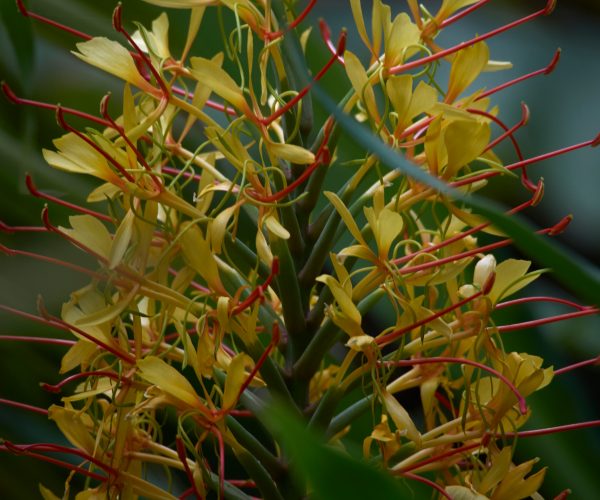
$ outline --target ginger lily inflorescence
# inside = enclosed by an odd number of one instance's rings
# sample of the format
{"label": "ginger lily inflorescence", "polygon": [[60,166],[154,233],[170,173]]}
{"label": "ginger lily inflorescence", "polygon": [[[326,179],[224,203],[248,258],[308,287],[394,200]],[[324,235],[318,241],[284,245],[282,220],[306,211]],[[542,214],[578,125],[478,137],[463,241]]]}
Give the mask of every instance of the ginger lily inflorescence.
{"label": "ginger lily inflorescence", "polygon": [[[597,308],[550,297],[513,297],[541,274],[528,260],[500,259],[493,253],[513,241],[464,200],[498,176],[511,176],[529,194],[526,201],[506,212],[508,218],[542,202],[544,182],[530,178],[526,167],[551,157],[598,144],[598,138],[531,158],[523,158],[515,133],[528,122],[529,109],[523,104],[521,121],[505,125],[493,100],[496,93],[527,78],[552,72],[560,52],[543,68],[488,90],[477,86],[479,74],[511,66],[491,59],[486,40],[552,12],[552,0],[523,18],[448,48],[437,45],[438,34],[490,0],[443,0],[437,13],[408,0],[406,13],[375,0],[369,10],[358,0],[348,1],[356,27],[333,38],[326,21],[306,30],[306,20],[317,1],[145,0],[159,6],[189,10],[186,44],[177,50],[170,46],[168,14],[132,33],[124,28],[122,5],[114,11],[115,40],[91,36],[29,11],[20,0],[16,4],[24,15],[79,37],[73,55],[122,81],[122,95],[101,99],[99,116],[19,97],[6,82],[1,87],[10,102],[54,111],[64,133],[43,156],[56,169],[97,178],[84,207],[61,201],[26,176],[30,194],[45,201],[40,227],[1,225],[4,232],[34,232],[65,240],[93,258],[92,268],[3,245],[2,252],[40,260],[90,277],[87,286],[73,292],[59,312],[48,311],[40,300],[37,315],[1,305],[2,310],[56,329],[56,339],[5,334],[0,340],[53,343],[65,348],[58,382],[43,381],[42,389],[61,395],[48,410],[3,398],[0,403],[48,416],[65,436],[65,443],[1,443],[0,450],[51,462],[86,479],[76,498],[302,498],[317,486],[290,480],[294,456],[260,425],[273,400],[335,447],[345,448],[357,417],[370,416],[370,428],[359,430],[364,458],[401,482],[424,482],[439,498],[515,499],[538,495],[546,470],[533,460],[517,463],[513,455],[517,437],[598,425],[598,420],[549,429],[521,430],[533,410],[526,399],[562,373],[598,362],[598,357],[555,370],[534,354],[505,351],[501,337],[512,330],[599,313]],[[368,148],[348,147],[340,116],[363,123],[364,130],[427,176],[408,176]],[[496,324],[494,311],[530,301],[560,302],[574,311],[521,324]],[[314,91],[336,66],[347,90],[335,113],[324,114]],[[194,56],[194,43],[216,11],[221,24],[222,43],[210,42],[210,57]],[[310,74],[304,63],[312,64],[308,41],[323,47],[324,62]],[[570,216],[538,232],[547,239],[566,229]],[[495,148],[506,141],[513,144],[516,160],[499,158]],[[65,226],[53,221],[56,204],[73,212]],[[166,485],[147,471],[161,465],[175,479]],[[345,49],[349,38],[363,41],[366,58]],[[417,389],[420,405],[407,404],[405,393]],[[44,486],[39,488],[44,499],[60,498]],[[90,122],[84,130],[73,126],[74,117]],[[441,67],[450,68],[447,79],[437,75]]]}

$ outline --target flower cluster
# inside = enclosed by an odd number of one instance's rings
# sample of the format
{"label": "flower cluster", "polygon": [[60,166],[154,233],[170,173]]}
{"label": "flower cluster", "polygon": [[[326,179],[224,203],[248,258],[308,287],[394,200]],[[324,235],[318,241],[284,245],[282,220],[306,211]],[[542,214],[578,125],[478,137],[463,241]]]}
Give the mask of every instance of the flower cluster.
{"label": "flower cluster", "polygon": [[[381,144],[418,167],[420,171],[467,197],[498,175],[511,175],[529,194],[529,200],[509,210],[511,216],[541,202],[544,182],[529,179],[526,166],[573,149],[597,145],[598,138],[536,158],[523,159],[514,133],[526,123],[530,112],[523,104],[521,121],[511,127],[501,122],[493,94],[524,79],[551,72],[559,55],[546,67],[495,88],[471,90],[481,72],[500,70],[511,64],[491,60],[485,40],[553,11],[553,1],[526,17],[447,49],[437,45],[438,34],[490,0],[444,0],[436,14],[409,0],[407,12],[396,13],[380,0],[374,0],[368,30],[361,0],[349,0],[357,31],[370,57],[364,60],[345,48],[346,31],[334,42],[327,24],[321,21],[319,43],[327,52],[328,61],[311,76],[305,65],[307,40],[318,35],[300,26],[317,1],[309,1],[297,15],[292,2],[235,0],[145,0],[156,5],[190,10],[187,43],[176,54],[170,46],[167,13],[132,34],[123,27],[121,5],[115,11],[112,24],[128,45],[100,37],[91,37],[32,12],[16,1],[23,14],[79,36],[75,56],[123,81],[122,108],[115,114],[108,95],[101,101],[100,116],[21,98],[3,83],[4,94],[15,103],[53,109],[64,133],[43,156],[50,166],[67,172],[92,176],[99,180],[85,207],[69,204],[39,190],[28,176],[29,192],[47,201],[40,227],[1,226],[5,232],[44,231],[68,241],[96,260],[94,270],[3,245],[3,253],[40,259],[90,276],[88,286],[73,292],[58,315],[39,305],[36,315],[1,306],[2,310],[41,322],[62,332],[53,342],[67,347],[59,372],[68,376],[45,390],[66,395],[46,410],[2,399],[2,403],[47,414],[71,445],[2,442],[0,449],[53,462],[89,479],[76,499],[208,497],[211,491],[226,498],[302,498],[308,490],[289,481],[289,458],[275,438],[257,427],[265,407],[275,398],[342,448],[355,419],[370,411],[372,426],[362,438],[364,456],[400,480],[421,481],[446,498],[518,499],[538,494],[546,469],[534,470],[535,460],[513,464],[514,441],[531,412],[525,399],[571,367],[554,370],[533,354],[504,351],[503,332],[599,312],[596,308],[566,302],[576,311],[523,324],[496,325],[493,311],[531,300],[559,301],[548,297],[509,298],[541,275],[528,261],[513,259],[497,262],[492,252],[512,241],[458,198],[387,164],[375,150],[363,149],[353,157],[345,149],[340,114],[362,123]],[[344,67],[347,91],[336,112],[319,120],[312,90],[334,65]],[[202,33],[203,18],[215,8],[223,19],[223,44],[209,57],[193,57],[193,43]],[[147,467],[159,464],[181,478],[168,487],[153,480]],[[506,164],[494,151],[503,141],[512,141],[518,161]],[[65,227],[52,222],[52,204],[67,206],[73,213]],[[406,407],[403,394],[418,388],[421,407]],[[569,217],[539,232],[550,237],[565,229]],[[72,116],[87,118],[92,126],[80,131],[69,123]],[[368,323],[365,319],[375,307],[389,312]],[[450,67],[447,82],[436,74],[441,65]],[[331,178],[343,179],[334,190],[323,190]],[[248,477],[233,479],[227,473],[244,469]],[[59,498],[40,485],[45,500]],[[172,420],[172,433],[164,432],[164,421]],[[57,459],[55,453],[75,457],[75,461]]]}

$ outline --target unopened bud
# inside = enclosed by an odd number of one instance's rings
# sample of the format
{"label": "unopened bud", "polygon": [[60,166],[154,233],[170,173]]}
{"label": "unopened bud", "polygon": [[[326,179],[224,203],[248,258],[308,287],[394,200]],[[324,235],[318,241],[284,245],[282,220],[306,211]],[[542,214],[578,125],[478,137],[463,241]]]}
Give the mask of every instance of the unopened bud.
{"label": "unopened bud", "polygon": [[496,265],[496,261],[493,255],[489,254],[484,257],[476,264],[474,273],[473,284],[479,288],[479,289],[483,289],[487,283],[489,278],[495,271]]}

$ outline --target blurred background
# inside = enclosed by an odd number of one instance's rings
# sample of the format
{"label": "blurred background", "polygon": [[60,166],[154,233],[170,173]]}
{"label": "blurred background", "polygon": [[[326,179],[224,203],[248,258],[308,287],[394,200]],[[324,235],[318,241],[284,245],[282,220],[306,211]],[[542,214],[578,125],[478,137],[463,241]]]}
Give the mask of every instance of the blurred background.
{"label": "blurred background", "polygon": [[[600,130],[600,4],[595,0],[558,1],[556,12],[489,41],[493,59],[512,61],[513,69],[484,75],[477,85],[490,87],[547,65],[559,46],[563,56],[554,74],[533,79],[496,95],[502,118],[509,125],[519,121],[521,100],[529,105],[532,115],[529,125],[517,134],[526,158],[593,138]],[[0,0],[0,80],[5,80],[21,96],[97,113],[99,99],[111,89],[118,103],[120,83],[81,62],[69,52],[78,40],[54,29],[27,20],[18,15],[13,0]],[[38,225],[43,202],[28,195],[24,181],[28,171],[42,190],[80,204],[93,185],[93,180],[64,175],[47,167],[40,154],[61,133],[52,112],[11,104],[0,97],[0,220],[13,225]],[[599,266],[600,262],[600,150],[586,149],[531,166],[529,173],[534,180],[543,175],[547,192],[540,207],[528,214],[537,226],[547,227],[569,213],[575,217],[567,232],[559,238],[562,244]],[[598,458],[600,454],[600,430],[583,430],[560,435],[522,439],[519,446],[520,460],[538,456],[550,467],[543,492],[549,498],[570,487],[576,499],[599,498]],[[34,313],[38,295],[42,296],[48,309],[57,314],[70,292],[86,284],[81,276],[26,258],[0,255],[0,303]],[[0,341],[0,397],[46,407],[58,398],[41,391],[39,382],[55,383],[60,379],[56,370],[64,348]],[[600,320],[596,316],[505,335],[507,349],[534,353],[544,357],[547,365],[562,366],[600,354]],[[538,428],[600,418],[598,366],[560,376],[549,388],[532,398],[534,413],[526,427]],[[62,491],[66,472],[29,459],[0,454],[0,498],[11,500],[38,498],[38,480],[56,492]],[[30,0],[30,9],[90,34],[116,38],[109,22],[116,2],[91,0]],[[442,46],[456,43],[543,8],[543,0],[514,1],[496,0],[443,33]],[[52,441],[60,438],[52,425],[42,416],[0,405],[0,437],[17,442]],[[93,265],[85,256],[49,235],[0,234],[2,244]],[[321,0],[308,22],[324,16],[335,35],[341,27],[354,25],[347,0]],[[567,311],[558,307],[539,304],[508,309],[495,317],[498,323],[517,322]],[[35,324],[0,312],[0,335],[52,335]],[[133,19],[148,26],[161,10],[138,0],[123,0],[124,16],[133,31]],[[220,40],[213,23],[205,22],[195,52],[203,54],[214,53]],[[172,45],[180,48],[186,35],[187,17],[185,11],[170,11]],[[511,206],[523,198],[513,182],[501,182],[488,194]],[[571,297],[548,275],[528,289],[528,294]],[[311,63],[316,65],[325,57],[316,28],[311,37]],[[354,52],[364,52],[357,35],[350,29],[349,46]],[[65,224],[67,213],[51,206],[52,221]],[[514,161],[514,151],[500,148],[501,157]],[[393,13],[405,8],[404,1],[391,1]],[[434,12],[439,2],[424,0],[424,5]],[[325,82],[335,94],[335,76]],[[367,13],[371,2],[363,0]]]}

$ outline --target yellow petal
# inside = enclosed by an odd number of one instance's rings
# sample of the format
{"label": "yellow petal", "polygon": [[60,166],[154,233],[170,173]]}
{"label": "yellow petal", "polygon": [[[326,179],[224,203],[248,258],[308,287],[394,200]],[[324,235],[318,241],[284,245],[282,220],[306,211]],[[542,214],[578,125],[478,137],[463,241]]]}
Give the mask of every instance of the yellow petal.
{"label": "yellow petal", "polygon": [[233,205],[221,211],[215,219],[211,222],[210,227],[211,245],[215,253],[219,254],[221,253],[222,245],[229,221],[232,216],[238,208],[238,205]]}
{"label": "yellow petal", "polygon": [[324,194],[328,199],[332,203],[350,232],[355,239],[362,244],[366,246],[364,239],[361,234],[361,232],[356,223],[350,212],[339,197],[333,192],[326,191]]}
{"label": "yellow petal", "polygon": [[61,361],[60,373],[63,374],[73,369],[78,366],[87,364],[96,351],[97,347],[96,345],[86,340],[79,340],[66,352]]}
{"label": "yellow petal", "polygon": [[393,23],[389,34],[387,38],[385,57],[385,66],[388,68],[402,63],[410,53],[409,49],[419,43],[421,33],[417,25],[412,22],[408,14],[402,12],[396,16]]}
{"label": "yellow petal", "polygon": [[95,176],[113,184],[118,184],[122,183],[117,175],[113,172],[105,158],[82,139],[72,133],[68,133],[59,138],[54,140],[53,143],[59,152],[56,152],[44,149],[42,152],[46,162],[55,168],[69,172],[86,174]]}
{"label": "yellow petal", "polygon": [[116,232],[111,245],[109,255],[109,269],[114,269],[122,260],[130,244],[133,233],[135,218],[135,213],[131,210],[129,210],[121,222]]}
{"label": "yellow petal", "polygon": [[464,486],[452,485],[445,488],[446,493],[454,500],[490,500],[485,496],[480,494]]}
{"label": "yellow petal", "polygon": [[277,157],[295,164],[304,165],[313,163],[315,160],[315,154],[299,145],[277,143],[268,141],[266,144],[270,153]]}
{"label": "yellow petal", "polygon": [[359,59],[351,51],[346,51],[344,56],[346,72],[358,97],[362,101],[369,112],[371,119],[377,119],[378,115],[374,92],[366,72]]}
{"label": "yellow petal", "polygon": [[76,45],[79,51],[73,54],[89,64],[116,76],[132,84],[145,91],[152,91],[153,87],[146,81],[138,71],[131,55],[128,50],[117,42],[103,37],[96,37],[88,41],[79,43]]}
{"label": "yellow petal", "polygon": [[109,257],[112,244],[111,236],[104,224],[94,217],[86,214],[84,215],[78,215],[69,217],[69,222],[73,229],[69,229],[60,227],[62,231],[86,247],[105,258]]}
{"label": "yellow petal", "polygon": [[366,27],[362,10],[361,0],[350,0],[350,5],[356,27],[360,37],[364,44],[371,50],[371,43],[367,34]]}
{"label": "yellow petal", "polygon": [[252,359],[247,355],[243,353],[238,353],[231,361],[228,368],[223,397],[223,409],[232,409],[237,403],[239,392],[247,376],[246,369],[251,369],[253,365]]}
{"label": "yellow petal", "polygon": [[511,447],[506,447],[501,450],[501,452],[493,458],[492,467],[486,472],[478,486],[478,490],[483,493],[486,494],[505,478],[511,464],[512,458]]}
{"label": "yellow petal", "polygon": [[50,490],[40,483],[38,486],[39,488],[40,493],[44,500],[62,500],[57,496]]}
{"label": "yellow petal", "polygon": [[525,276],[531,264],[531,261],[512,259],[508,259],[497,265],[496,270],[496,276],[494,284],[489,296],[490,300],[495,303],[501,299],[515,293],[536,279],[538,275]]}
{"label": "yellow petal", "polygon": [[344,289],[332,276],[326,275],[321,275],[315,280],[326,284],[332,293],[336,301],[342,312],[356,324],[360,325],[362,319],[358,309]]}
{"label": "yellow petal", "polygon": [[449,80],[448,89],[445,100],[447,102],[453,102],[479,75],[487,65],[489,58],[489,48],[483,41],[458,52],[454,58],[452,63]]}
{"label": "yellow petal", "polygon": [[490,128],[488,124],[475,121],[456,120],[450,123],[445,130],[444,140],[448,156],[448,162],[446,170],[444,172],[444,178],[449,179],[455,176],[461,168],[478,157],[489,143],[491,132]]}
{"label": "yellow petal", "polygon": [[197,226],[184,225],[182,228],[181,246],[185,260],[206,282],[212,290],[222,295],[228,295],[222,284],[216,260],[207,238],[206,240]]}
{"label": "yellow petal", "polygon": [[158,357],[152,356],[148,356],[138,361],[139,375],[145,380],[158,387],[167,394],[183,402],[192,407],[201,408],[202,404],[190,382],[176,369]]}
{"label": "yellow petal", "polygon": [[383,401],[388,414],[389,414],[399,431],[405,434],[407,438],[413,441],[418,446],[420,446],[421,440],[421,434],[417,429],[409,414],[393,395],[386,391],[383,395]]}
{"label": "yellow petal", "polygon": [[209,88],[218,95],[235,106],[237,108],[243,111],[247,111],[248,107],[243,94],[241,88],[226,71],[221,68],[215,61],[199,57],[193,57],[191,60],[192,69],[190,71],[194,78]]}
{"label": "yellow petal", "polygon": [[263,219],[264,224],[272,235],[274,235],[279,238],[286,240],[290,238],[290,234],[288,230],[281,224],[275,215],[271,214]]}
{"label": "yellow petal", "polygon": [[91,455],[94,455],[95,441],[84,422],[84,414],[77,411],[68,409],[57,405],[52,405],[49,409],[48,418],[54,421],[68,441],[77,448],[86,452]]}

